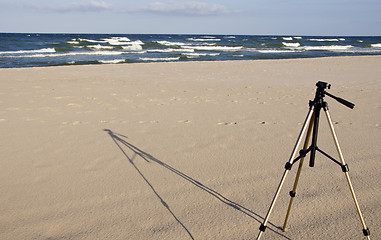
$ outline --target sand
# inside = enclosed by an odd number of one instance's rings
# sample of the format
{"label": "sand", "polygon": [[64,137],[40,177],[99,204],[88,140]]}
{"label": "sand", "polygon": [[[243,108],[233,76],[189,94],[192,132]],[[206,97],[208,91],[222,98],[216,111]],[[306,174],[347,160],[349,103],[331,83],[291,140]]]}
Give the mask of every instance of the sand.
{"label": "sand", "polygon": [[[355,103],[353,111],[330,98],[326,98],[345,160],[349,164],[351,180],[372,239],[381,239],[381,201],[381,56],[375,56],[307,59],[247,61],[155,63],[0,69],[0,239],[255,239],[272,200],[308,111],[308,101],[313,99],[317,80],[332,83],[330,93]],[[286,233],[279,229],[283,224],[297,168],[293,168],[289,173],[262,239],[363,239],[362,227],[344,175],[339,166],[321,154],[317,154],[315,168],[304,165]],[[323,113],[320,123],[318,146],[326,152],[337,158],[337,153]]]}

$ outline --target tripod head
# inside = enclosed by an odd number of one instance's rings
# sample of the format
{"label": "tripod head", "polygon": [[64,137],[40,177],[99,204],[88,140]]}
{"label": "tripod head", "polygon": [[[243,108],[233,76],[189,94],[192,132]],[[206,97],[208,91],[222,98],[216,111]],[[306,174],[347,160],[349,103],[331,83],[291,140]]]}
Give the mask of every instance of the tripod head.
{"label": "tripod head", "polygon": [[316,83],[317,88],[315,97],[314,101],[315,103],[321,101],[325,96],[326,95],[334,99],[340,103],[344,105],[349,108],[353,109],[355,105],[355,104],[341,98],[335,96],[325,91],[326,88],[330,89],[331,86],[332,85],[325,82],[320,81]]}
{"label": "tripod head", "polygon": [[320,81],[316,83],[317,88],[316,91],[315,99],[312,101],[310,101],[310,109],[314,108],[313,132],[311,147],[309,149],[311,152],[310,158],[310,162],[309,166],[313,168],[314,165],[316,150],[319,150],[317,146],[317,136],[318,132],[319,120],[320,111],[323,107],[324,111],[328,111],[327,104],[324,100],[324,99],[326,95],[334,99],[340,103],[352,109],[354,108],[354,104],[347,101],[341,98],[335,96],[331,94],[326,91],[327,88],[330,89],[331,85],[325,82]]}

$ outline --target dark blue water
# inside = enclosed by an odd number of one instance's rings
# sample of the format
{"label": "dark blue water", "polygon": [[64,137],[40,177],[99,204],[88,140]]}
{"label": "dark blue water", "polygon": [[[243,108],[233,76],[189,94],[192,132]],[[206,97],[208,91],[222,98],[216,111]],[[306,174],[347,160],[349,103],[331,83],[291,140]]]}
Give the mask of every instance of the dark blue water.
{"label": "dark blue water", "polygon": [[317,36],[255,36],[233,35],[165,35],[133,34],[34,34],[0,33],[0,68],[7,68],[66,65],[99,64],[145,62],[170,61],[213,61],[236,60],[271,59],[306,58],[338,56],[375,55],[381,55],[381,37]]}

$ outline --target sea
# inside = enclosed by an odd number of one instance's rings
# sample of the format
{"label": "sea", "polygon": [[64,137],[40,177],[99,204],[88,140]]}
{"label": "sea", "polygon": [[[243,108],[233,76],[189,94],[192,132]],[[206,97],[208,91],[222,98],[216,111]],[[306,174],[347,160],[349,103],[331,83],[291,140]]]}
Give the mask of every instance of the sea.
{"label": "sea", "polygon": [[0,33],[0,68],[42,67],[50,66],[130,63],[159,62],[196,61],[254,60],[265,59],[315,58],[320,57],[370,55],[381,55],[381,36],[287,36],[241,35],[211,35],[157,34],[47,34],[25,33]]}

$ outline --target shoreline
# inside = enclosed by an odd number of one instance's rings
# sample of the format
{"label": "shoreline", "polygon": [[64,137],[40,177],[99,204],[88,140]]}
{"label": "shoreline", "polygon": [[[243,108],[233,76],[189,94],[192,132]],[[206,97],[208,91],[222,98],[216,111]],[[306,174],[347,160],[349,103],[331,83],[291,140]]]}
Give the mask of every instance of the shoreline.
{"label": "shoreline", "polygon": [[154,64],[177,63],[212,63],[217,62],[215,63],[222,62],[245,62],[268,61],[286,61],[299,60],[318,59],[322,59],[353,58],[381,58],[381,55],[360,55],[362,56],[356,55],[358,56],[338,56],[316,57],[307,57],[279,59],[280,58],[268,59],[264,59],[242,60],[211,60],[199,61],[193,60],[189,61],[168,61],[146,62],[142,62],[120,63],[109,63],[87,64],[82,64],[72,65],[68,64],[48,66],[23,67],[18,67],[0,68],[0,70],[5,69],[28,69],[41,68],[64,67],[89,66],[100,66],[117,65],[150,64]]}

